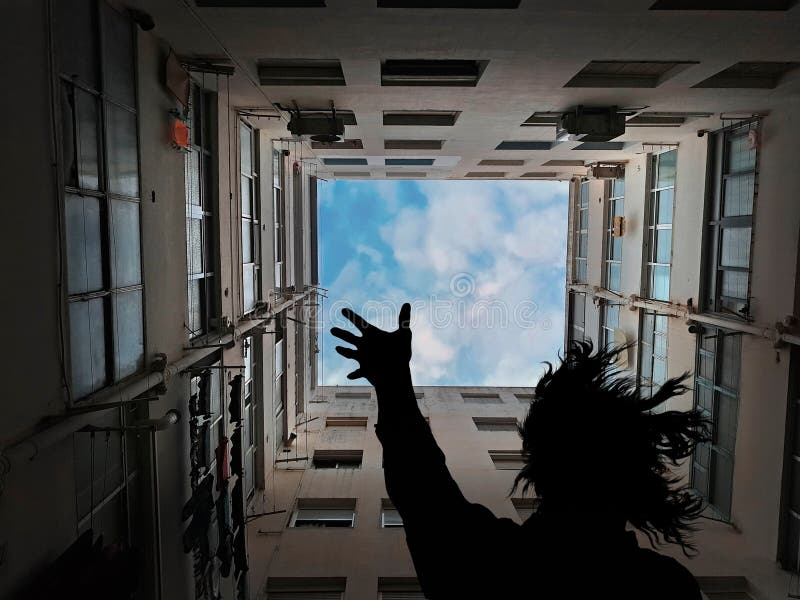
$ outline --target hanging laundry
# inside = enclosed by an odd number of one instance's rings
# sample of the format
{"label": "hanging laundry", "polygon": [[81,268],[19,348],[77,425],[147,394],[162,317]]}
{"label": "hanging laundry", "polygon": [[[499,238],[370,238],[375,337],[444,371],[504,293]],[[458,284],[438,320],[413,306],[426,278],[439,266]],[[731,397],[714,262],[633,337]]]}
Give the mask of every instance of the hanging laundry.
{"label": "hanging laundry", "polygon": [[241,478],[243,475],[242,456],[241,429],[237,428],[231,436],[231,455],[230,466],[231,472],[237,475]]}
{"label": "hanging laundry", "polygon": [[230,415],[230,421],[233,423],[238,423],[242,421],[242,389],[243,375],[236,375],[229,384],[231,388],[230,395],[229,411]]}
{"label": "hanging laundry", "polygon": [[227,451],[229,439],[227,437],[223,436],[215,451],[217,467],[217,489],[219,490],[227,486],[227,482],[229,478],[229,456]]}

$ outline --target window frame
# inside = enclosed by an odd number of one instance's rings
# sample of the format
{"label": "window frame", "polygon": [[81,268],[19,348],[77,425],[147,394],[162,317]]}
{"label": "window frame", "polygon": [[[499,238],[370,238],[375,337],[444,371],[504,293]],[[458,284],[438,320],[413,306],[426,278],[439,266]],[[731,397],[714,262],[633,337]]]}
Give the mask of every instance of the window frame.
{"label": "window frame", "polygon": [[[701,287],[702,306],[704,311],[724,315],[725,317],[748,321],[752,320],[750,303],[752,290],[753,240],[759,183],[760,149],[757,141],[761,131],[761,118],[753,118],[709,133],[707,191],[705,200],[704,231],[704,245]],[[726,188],[731,180],[752,177],[752,194],[750,198],[750,213],[745,215],[724,216]],[[723,254],[722,241],[725,230],[750,229],[746,267],[721,264]],[[756,147],[749,149],[754,152],[752,169],[729,171],[730,142],[749,137],[751,131],[756,131]],[[722,280],[726,272],[744,273],[747,278],[745,298],[722,295],[724,284]]]}
{"label": "window frame", "polygon": [[[668,378],[668,340],[669,316],[654,311],[640,310],[637,372],[637,383],[640,393],[646,397],[651,397]],[[663,376],[658,382],[655,377],[655,363],[659,360],[664,363]],[[648,317],[652,317],[653,326],[649,336],[651,341],[647,341],[645,333],[649,328],[646,322]],[[663,354],[657,353],[656,337],[663,338]],[[647,359],[649,375],[643,375],[643,366]],[[665,325],[663,331],[658,329],[658,324],[662,319]],[[653,412],[663,412],[663,406],[658,406]]]}
{"label": "window frame", "polygon": [[[735,448],[738,431],[738,418],[740,401],[739,390],[741,371],[741,341],[742,333],[712,326],[702,326],[697,335],[697,345],[694,394],[694,407],[702,411],[703,416],[712,420],[712,442],[699,444],[692,457],[691,472],[691,485],[707,502],[710,509],[723,520],[731,519],[734,482],[735,456]],[[720,395],[727,397],[737,411],[732,434],[728,432],[734,448],[726,448],[719,444]],[[722,384],[719,380],[724,379],[724,355],[726,338],[737,340],[736,345],[736,389]],[[714,493],[713,484],[719,458],[729,461],[730,469],[729,495],[724,498],[725,504],[721,505]],[[703,358],[711,359],[712,380],[703,375]],[[697,489],[697,471],[704,472],[707,490]],[[710,407],[700,400],[700,389],[710,390]],[[708,449],[707,465],[698,460],[698,455]],[[713,349],[704,346],[705,340],[713,339]],[[718,340],[722,340],[722,349]]]}
{"label": "window frame", "polygon": [[[131,379],[144,371],[147,342],[145,316],[146,303],[141,235],[141,163],[139,137],[137,29],[130,18],[109,4],[101,0],[89,2],[92,22],[87,25],[96,37],[91,53],[95,82],[85,81],[78,75],[62,73],[62,54],[59,47],[64,41],[56,23],[53,28],[53,36],[56,42],[56,58],[51,72],[55,86],[54,93],[59,95],[56,112],[59,140],[57,155],[62,211],[60,227],[63,234],[64,283],[61,294],[64,310],[63,326],[65,331],[64,363],[68,405],[86,400],[102,390]],[[74,292],[70,291],[68,199],[82,200],[82,219],[85,215],[86,200],[96,199],[98,204],[99,244],[100,287]],[[112,190],[111,179],[110,131],[113,125],[110,113],[118,110],[133,117],[133,128],[137,193],[133,195]],[[89,356],[90,381],[77,393],[76,388],[78,359],[73,347],[76,341],[72,310],[84,303],[96,304],[99,299],[102,317],[94,322],[91,305],[87,304],[88,339],[95,339],[95,327],[102,326],[102,371],[96,378],[92,373],[96,356]],[[119,275],[116,255],[114,206],[128,203],[136,205],[136,219],[138,283],[120,284],[114,281]],[[122,99],[109,83],[108,66],[115,61],[109,53],[108,16],[123,20],[130,35],[129,78],[132,104]],[[139,293],[139,314],[135,327],[142,343],[132,370],[120,362],[120,337],[118,317],[125,314],[118,304],[118,299]],[[97,189],[84,185],[81,179],[81,168],[84,158],[82,140],[80,125],[80,104],[78,92],[92,100],[95,131],[93,152],[97,170]],[[74,158],[74,169],[67,173],[66,159],[67,133],[71,142],[70,152]],[[72,98],[70,114],[64,113],[65,103]],[[81,239],[83,253],[87,255],[85,241]],[[91,285],[87,277],[87,288]]]}
{"label": "window frame", "polygon": [[[287,525],[288,528],[297,529],[308,529],[329,528],[327,525],[297,525],[297,520],[307,520],[298,518],[301,516],[301,511],[327,511],[344,513],[348,512],[352,515],[350,519],[350,526],[345,526],[339,525],[332,528],[353,529],[356,525],[357,500],[352,498],[298,498]],[[322,522],[329,521],[344,521],[345,519],[330,518],[332,519],[315,519]]]}
{"label": "window frame", "polygon": [[[263,300],[261,291],[262,285],[262,256],[261,231],[262,215],[260,197],[259,172],[259,157],[258,130],[254,128],[243,119],[239,117],[237,130],[239,142],[239,208],[241,219],[241,260],[240,279],[242,287],[241,298],[241,307],[245,315],[253,311],[258,303]],[[250,148],[250,169],[246,170],[242,159],[244,152],[244,138],[246,134]],[[250,201],[249,214],[244,213],[244,190],[246,185],[249,190],[249,197]],[[247,294],[247,280],[252,278],[252,296],[248,303]],[[250,232],[249,241],[250,245],[249,252],[245,251],[246,238],[244,234],[246,227]],[[249,253],[250,261],[246,260]]]}
{"label": "window frame", "polygon": [[[192,289],[187,290],[187,322],[185,326],[191,340],[213,332],[212,320],[217,316],[217,311],[220,304],[218,297],[218,287],[215,283],[218,272],[217,229],[214,221],[217,205],[214,191],[213,164],[216,154],[213,145],[213,121],[214,93],[206,90],[192,82],[191,86],[189,118],[190,141],[185,168],[186,172],[187,266],[187,274],[190,287],[193,281],[200,281],[199,290],[199,329],[192,328],[193,319],[190,313]],[[200,220],[201,270],[194,273],[190,257],[191,245],[189,231],[189,220]],[[192,153],[198,154],[198,177],[199,205],[192,204],[190,200],[190,157]],[[195,116],[199,110],[200,143],[195,136]]]}
{"label": "window frame", "polygon": [[[397,509],[391,500],[387,498],[382,498],[381,501],[380,528],[385,529],[403,529],[404,527],[403,521]],[[396,513],[399,523],[395,522],[389,523],[386,517],[387,510]]]}
{"label": "window frame", "polygon": [[[619,216],[624,217],[625,181],[624,177],[608,180],[604,217],[605,221],[602,282],[603,288],[620,293],[622,288],[622,249],[623,241],[621,236],[617,237],[613,235],[614,229],[614,217]],[[612,287],[612,271],[618,268],[618,279],[616,287]]]}
{"label": "window frame", "polygon": [[[610,350],[614,349],[615,339],[614,331],[619,328],[619,316],[622,303],[605,300],[600,304],[599,325],[599,348],[604,348]],[[612,307],[616,312],[616,325],[612,327],[609,326],[610,321],[608,312]]]}
{"label": "window frame", "polygon": [[[587,294],[583,292],[568,291],[568,308],[567,331],[567,350],[576,342],[580,342],[587,341],[586,330],[586,306]],[[578,326],[575,322],[574,317],[576,313],[575,298],[582,297],[583,307],[583,324]],[[575,335],[578,331],[580,334],[580,339]]]}
{"label": "window frame", "polygon": [[[646,205],[645,227],[643,244],[642,277],[642,296],[649,299],[668,302],[670,298],[672,269],[672,258],[674,234],[673,226],[676,200],[678,153],[676,147],[662,152],[651,154],[648,159],[648,191]],[[658,186],[659,168],[665,155],[675,152],[675,173],[670,185]],[[669,262],[657,262],[657,247],[659,231],[670,231],[670,239]],[[657,297],[655,292],[654,277],[655,270],[664,268],[668,270],[666,297]],[[669,223],[659,223],[661,196],[670,190],[672,194],[672,204],[669,216]]]}
{"label": "window frame", "polygon": [[286,196],[285,168],[283,151],[274,145],[272,149],[273,171],[273,280],[276,295],[281,295],[286,287],[287,274],[286,269]]}
{"label": "window frame", "polygon": [[[575,205],[575,217],[573,237],[573,281],[576,283],[588,283],[588,260],[589,226],[590,182],[587,180],[579,183],[576,196]],[[582,247],[581,243],[585,238],[585,243]],[[585,214],[585,223],[583,217]]]}

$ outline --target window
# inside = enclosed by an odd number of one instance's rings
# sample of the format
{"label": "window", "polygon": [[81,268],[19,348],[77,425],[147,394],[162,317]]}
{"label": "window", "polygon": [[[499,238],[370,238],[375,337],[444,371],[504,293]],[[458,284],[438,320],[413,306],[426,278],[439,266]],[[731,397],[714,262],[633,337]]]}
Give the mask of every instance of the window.
{"label": "window", "polygon": [[425,598],[417,579],[412,577],[378,577],[378,600],[424,600]]}
{"label": "window", "polygon": [[716,328],[703,327],[698,336],[698,346],[695,385],[695,404],[712,422],[712,441],[697,446],[692,466],[692,486],[703,496],[722,518],[729,518],[731,513],[734,458],[738,418],[740,361],[741,355],[741,334]]}
{"label": "window", "polygon": [[385,498],[381,500],[381,528],[388,528],[403,527],[403,522],[398,510],[395,507],[391,500]]}
{"label": "window", "polygon": [[342,600],[346,587],[346,578],[341,577],[269,577],[266,586],[267,600]]}
{"label": "window", "polygon": [[747,10],[748,11],[783,11],[788,10],[796,4],[797,0],[657,0],[654,4],[650,6],[650,10],[690,10],[707,11],[711,10],[720,11]]}
{"label": "window", "polygon": [[368,420],[368,417],[330,417],[326,417],[326,428],[345,428],[366,429]]}
{"label": "window", "polygon": [[497,179],[506,177],[507,173],[506,172],[492,171],[470,171],[465,174],[465,177],[474,178],[492,178]]}
{"label": "window", "polygon": [[255,346],[258,342],[253,336],[243,340],[244,358],[244,419],[243,430],[244,474],[245,494],[248,499],[254,495],[257,483],[256,479],[258,459],[258,441],[259,437],[258,426],[259,421],[258,374],[262,371],[258,368],[260,361],[256,358],[257,352]]}
{"label": "window", "polygon": [[461,86],[472,87],[476,86],[481,75],[483,65],[480,61],[468,60],[384,60],[381,65],[381,86]]}
{"label": "window", "polygon": [[188,280],[187,329],[191,338],[208,332],[212,329],[210,320],[216,315],[215,269],[215,238],[212,164],[214,160],[211,112],[215,96],[193,85],[189,110],[190,147],[185,159],[186,229]]}
{"label": "window", "polygon": [[524,151],[539,150],[549,150],[553,147],[553,142],[543,141],[503,141],[494,148],[497,150],[520,150]]}
{"label": "window", "polygon": [[140,371],[144,364],[143,298],[140,232],[140,198],[135,80],[135,36],[132,23],[126,16],[103,2],[87,2],[56,2],[57,67],[60,81],[62,156],[64,187],[70,378],[69,398],[77,400]]}
{"label": "window", "polygon": [[394,126],[453,126],[460,115],[460,111],[448,111],[425,110],[423,111],[384,111],[383,116],[383,125]]}
{"label": "window", "polygon": [[623,142],[615,142],[609,141],[605,142],[601,141],[596,141],[584,142],[572,148],[575,151],[622,151],[626,143]]}
{"label": "window", "polygon": [[711,164],[710,193],[707,199],[707,213],[705,281],[704,306],[705,310],[747,318],[750,314],[751,237],[753,224],[753,212],[758,183],[757,178],[758,164],[757,138],[759,131],[759,121],[751,121],[741,125],[716,132],[710,137]]}
{"label": "window", "polygon": [[518,432],[518,422],[516,418],[512,417],[472,417],[473,421],[478,431],[507,431]]}
{"label": "window", "polygon": [[647,220],[647,235],[645,243],[646,271],[644,281],[644,296],[651,299],[669,301],[672,242],[672,228],[677,151],[673,150],[650,156],[650,190]]}
{"label": "window", "polygon": [[711,600],[752,600],[753,597],[749,594],[750,586],[745,576],[697,576],[696,579],[704,598]]}
{"label": "window", "polygon": [[254,130],[241,120],[239,124],[240,144],[240,189],[242,220],[242,257],[243,307],[244,313],[250,312],[261,298],[261,265],[260,200],[258,178],[259,153]]}
{"label": "window", "polygon": [[276,292],[280,292],[286,286],[285,279],[286,274],[284,268],[286,241],[285,210],[284,177],[284,163],[281,151],[277,148],[273,148],[273,189],[274,265],[274,287]]}
{"label": "window", "polygon": [[489,454],[491,459],[494,464],[496,469],[501,470],[521,470],[525,465],[525,461],[522,452],[517,450],[489,450]]}
{"label": "window", "polygon": [[619,327],[619,322],[620,304],[605,301],[600,308],[600,348],[609,349],[614,349],[615,345],[625,341],[615,339],[615,332]]}
{"label": "window", "polygon": [[327,166],[363,166],[368,165],[368,160],[365,158],[323,158],[322,161]]}
{"label": "window", "polygon": [[511,9],[518,8],[520,0],[377,0],[377,4],[378,8],[429,8],[452,9]]}
{"label": "window", "polygon": [[312,463],[315,469],[360,469],[362,464],[363,454],[363,450],[315,450]]}
{"label": "window", "polygon": [[284,332],[284,316],[281,314],[275,317],[275,340],[274,357],[275,361],[274,370],[275,377],[274,388],[275,436],[275,442],[277,448],[284,443],[287,429],[287,418],[286,409],[287,399],[286,366],[286,344]]}
{"label": "window", "polygon": [[384,140],[384,149],[428,150],[440,150],[444,142],[443,140],[418,140],[405,139],[401,140]]}
{"label": "window", "polygon": [[622,242],[622,224],[624,217],[624,198],[625,190],[624,179],[619,178],[609,181],[610,194],[606,204],[605,249],[605,262],[603,275],[605,288],[617,292],[621,292]]}
{"label": "window", "polygon": [[314,86],[318,85],[331,86],[342,86],[346,84],[341,65],[339,60],[291,59],[278,59],[280,60],[259,61],[258,72],[261,86]]}
{"label": "window", "polygon": [[476,404],[502,404],[503,402],[498,394],[467,393],[461,393],[462,398],[465,403]]}
{"label": "window", "polygon": [[386,166],[429,166],[434,165],[435,159],[431,158],[426,158],[422,159],[418,158],[385,158],[384,162]]}
{"label": "window", "polygon": [[574,229],[574,269],[573,280],[578,283],[587,283],[588,232],[589,206],[589,189],[590,183],[587,181],[580,183]]}
{"label": "window", "polygon": [[568,314],[567,346],[571,346],[574,342],[582,342],[588,340],[585,331],[585,315],[586,293],[570,292],[568,297],[569,301]]}
{"label": "window", "polygon": [[511,500],[518,515],[523,523],[525,521],[536,511],[540,502],[539,498],[512,498]]}
{"label": "window", "polygon": [[642,310],[641,315],[641,327],[639,347],[639,384],[642,395],[648,397],[652,396],[667,379],[667,338],[668,316]]}
{"label": "window", "polygon": [[342,498],[325,499],[321,498],[300,498],[297,502],[297,506],[290,521],[290,527],[295,528],[311,527],[316,528],[350,528],[354,527],[356,499]]}
{"label": "window", "polygon": [[693,88],[736,88],[773,89],[777,87],[786,74],[800,67],[800,62],[739,62],[694,85]]}
{"label": "window", "polygon": [[652,88],[656,87],[672,76],[689,66],[698,63],[689,61],[591,61],[563,87],[642,88]]}

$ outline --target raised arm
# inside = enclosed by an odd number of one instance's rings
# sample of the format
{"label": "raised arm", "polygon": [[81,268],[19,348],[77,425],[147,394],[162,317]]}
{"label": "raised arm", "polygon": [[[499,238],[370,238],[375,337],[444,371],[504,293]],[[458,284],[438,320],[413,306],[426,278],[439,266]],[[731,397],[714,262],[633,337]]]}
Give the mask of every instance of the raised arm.
{"label": "raised arm", "polygon": [[451,512],[469,505],[447,469],[444,457],[418,407],[410,373],[409,363],[411,356],[410,304],[406,303],[401,308],[397,330],[389,332],[377,328],[349,309],[343,309],[342,314],[359,330],[360,336],[339,328],[333,328],[330,333],[356,348],[337,346],[336,351],[343,356],[358,361],[359,367],[348,375],[348,379],[366,378],[376,389],[379,410],[376,432],[383,447],[383,463],[386,486],[389,496],[402,516],[407,532],[418,526],[425,527],[430,520],[440,517],[439,509],[446,507]]}
{"label": "raised arm", "polygon": [[508,565],[491,565],[493,553],[486,554],[487,549],[507,548],[510,529],[519,528],[508,519],[499,520],[485,507],[467,502],[448,470],[442,453],[418,407],[409,369],[411,355],[410,304],[404,304],[400,312],[398,329],[391,332],[383,331],[373,326],[352,311],[344,310],[343,315],[351,321],[360,332],[360,337],[336,327],[331,333],[356,348],[336,347],[337,353],[359,361],[359,368],[348,375],[348,379],[367,378],[376,388],[379,411],[376,433],[383,446],[384,477],[388,493],[403,519],[407,543],[425,597],[434,600],[474,597],[493,597],[492,592],[498,589],[498,580]]}

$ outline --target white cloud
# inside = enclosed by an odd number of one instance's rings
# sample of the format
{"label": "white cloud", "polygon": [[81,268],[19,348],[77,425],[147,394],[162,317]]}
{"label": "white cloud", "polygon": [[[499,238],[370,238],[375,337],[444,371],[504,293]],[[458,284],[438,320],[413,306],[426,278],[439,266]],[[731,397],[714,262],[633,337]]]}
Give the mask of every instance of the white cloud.
{"label": "white cloud", "polygon": [[[402,301],[425,301],[416,308],[412,321],[414,348],[411,371],[418,385],[432,384],[471,385],[533,385],[542,371],[541,361],[556,360],[563,339],[563,293],[565,256],[567,184],[559,182],[494,182],[431,181],[419,183],[420,190],[427,198],[427,206],[396,206],[403,200],[384,188],[381,192],[391,204],[389,220],[380,227],[379,236],[391,250],[391,256],[382,256],[378,248],[360,243],[355,248],[356,254],[369,256],[372,267],[360,266],[355,258],[346,264],[331,287],[331,298],[345,298],[356,307],[372,300],[393,303],[394,308],[375,315],[379,326],[395,328],[396,311]],[[459,273],[466,273],[474,286],[466,296],[454,296],[450,280]],[[432,309],[436,301],[450,301],[449,320],[436,317]],[[520,326],[519,308],[528,308],[524,326]],[[479,306],[484,320],[474,318]],[[489,323],[487,314],[492,314],[495,322]],[[339,383],[326,376],[326,383]]]}
{"label": "white cloud", "polygon": [[366,245],[362,244],[357,244],[355,249],[357,253],[365,255],[373,261],[374,263],[379,264],[382,262],[382,256],[380,252],[376,249]]}

